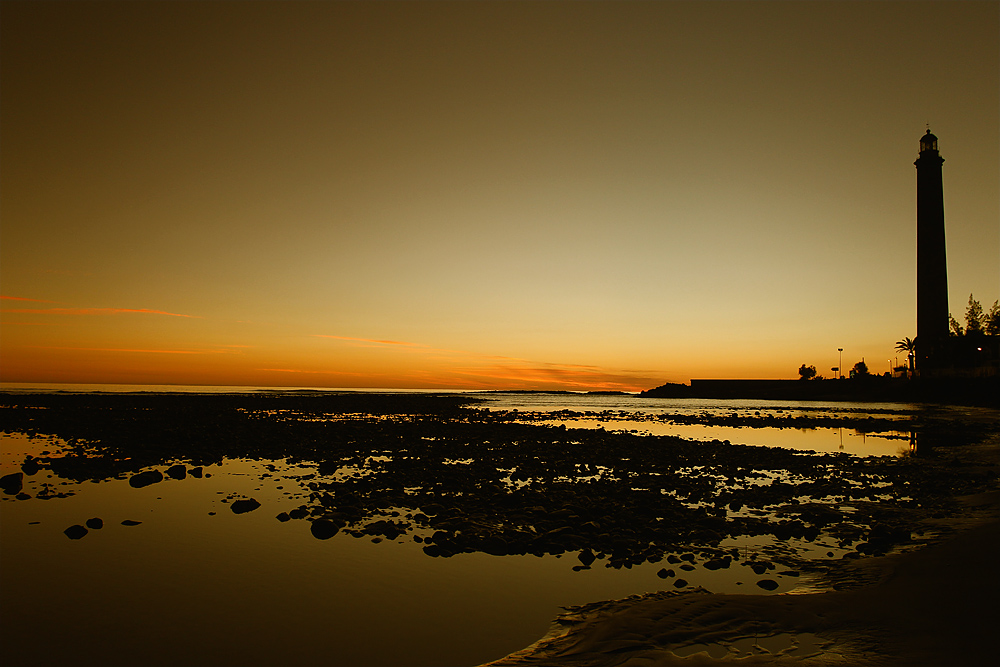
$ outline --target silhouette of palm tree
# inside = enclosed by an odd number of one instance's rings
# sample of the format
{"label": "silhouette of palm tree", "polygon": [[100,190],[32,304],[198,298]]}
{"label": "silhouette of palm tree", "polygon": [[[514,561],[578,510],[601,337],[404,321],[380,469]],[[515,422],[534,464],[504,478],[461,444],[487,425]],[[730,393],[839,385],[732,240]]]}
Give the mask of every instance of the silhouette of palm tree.
{"label": "silhouette of palm tree", "polygon": [[916,345],[915,339],[910,339],[909,337],[905,337],[896,343],[895,349],[899,351],[903,351],[907,352],[908,364],[910,373],[912,374],[914,370],[914,365]]}

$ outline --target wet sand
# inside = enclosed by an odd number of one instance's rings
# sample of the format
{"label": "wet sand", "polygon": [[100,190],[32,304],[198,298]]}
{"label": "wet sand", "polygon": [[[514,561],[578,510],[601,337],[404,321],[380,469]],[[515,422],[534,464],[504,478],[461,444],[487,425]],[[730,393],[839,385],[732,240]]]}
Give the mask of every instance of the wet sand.
{"label": "wet sand", "polygon": [[966,513],[957,533],[942,542],[914,551],[861,561],[844,567],[838,579],[850,589],[819,593],[775,595],[717,595],[702,591],[656,594],[568,609],[555,623],[549,636],[523,651],[488,664],[492,667],[520,667],[530,665],[612,667],[631,665],[709,665],[737,661],[742,664],[833,666],[838,665],[886,665],[931,666],[992,664],[996,659],[995,633],[1000,624],[1000,561],[1000,492],[963,497]]}

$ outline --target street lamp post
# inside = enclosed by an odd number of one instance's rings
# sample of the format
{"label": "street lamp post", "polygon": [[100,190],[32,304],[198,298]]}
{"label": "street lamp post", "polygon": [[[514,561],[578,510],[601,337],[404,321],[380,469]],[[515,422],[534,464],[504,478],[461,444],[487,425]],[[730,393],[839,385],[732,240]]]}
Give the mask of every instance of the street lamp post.
{"label": "street lamp post", "polygon": [[840,353],[839,358],[838,373],[839,379],[843,379],[843,373],[842,356],[843,348],[838,348],[838,352]]}

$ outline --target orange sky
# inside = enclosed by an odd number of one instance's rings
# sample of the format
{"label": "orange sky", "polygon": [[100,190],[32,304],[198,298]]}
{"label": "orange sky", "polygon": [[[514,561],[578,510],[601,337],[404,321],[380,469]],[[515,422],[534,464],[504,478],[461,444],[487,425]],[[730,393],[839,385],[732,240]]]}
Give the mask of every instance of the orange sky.
{"label": "orange sky", "polygon": [[0,3],[0,380],[12,382],[156,383],[350,387],[640,389],[697,377],[795,377],[802,362],[829,373],[843,346],[845,367],[864,357],[873,371],[886,371],[897,339],[915,335],[915,168],[919,138],[929,122],[943,154],[951,310],[961,320],[970,291],[988,308],[1000,294],[1000,4],[994,2],[338,3],[334,2],[36,3]]}

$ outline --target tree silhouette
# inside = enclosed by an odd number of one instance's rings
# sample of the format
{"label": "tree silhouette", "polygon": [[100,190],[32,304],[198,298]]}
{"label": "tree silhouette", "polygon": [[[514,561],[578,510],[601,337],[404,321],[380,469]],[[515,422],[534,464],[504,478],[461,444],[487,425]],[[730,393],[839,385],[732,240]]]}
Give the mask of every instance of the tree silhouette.
{"label": "tree silhouette", "polygon": [[913,373],[914,369],[916,345],[916,340],[905,337],[896,343],[895,349],[899,351],[905,351],[907,354],[909,372]]}
{"label": "tree silhouette", "polygon": [[984,334],[986,327],[986,316],[980,303],[974,299],[970,292],[969,300],[965,316],[966,324],[966,335]]}
{"label": "tree silhouette", "polygon": [[969,299],[965,315],[965,328],[949,313],[949,321],[950,335],[954,336],[977,335],[1000,335],[1000,301],[995,301],[987,314],[984,310],[980,302],[974,299],[974,295],[970,293]]}
{"label": "tree silhouette", "polygon": [[863,377],[869,375],[869,370],[864,360],[863,360],[856,363],[853,368],[851,373],[853,377]]}
{"label": "tree silhouette", "polygon": [[963,336],[965,332],[964,329],[953,316],[949,313],[949,319],[950,335],[955,336]]}
{"label": "tree silhouette", "polygon": [[798,370],[799,375],[801,380],[809,380],[815,377],[817,373],[815,366],[810,365],[802,364]]}
{"label": "tree silhouette", "polygon": [[1000,335],[1000,302],[995,301],[986,317],[985,327],[987,335]]}

